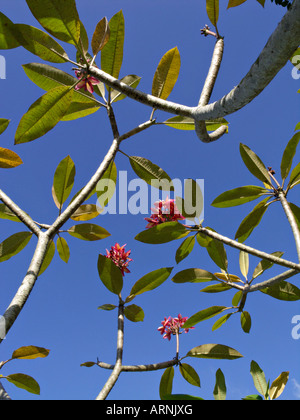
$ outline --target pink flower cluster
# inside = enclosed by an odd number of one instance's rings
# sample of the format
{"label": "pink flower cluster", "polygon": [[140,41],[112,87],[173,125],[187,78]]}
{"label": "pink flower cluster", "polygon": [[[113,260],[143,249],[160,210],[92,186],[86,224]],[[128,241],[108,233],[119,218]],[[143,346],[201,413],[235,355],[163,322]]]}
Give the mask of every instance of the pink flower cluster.
{"label": "pink flower cluster", "polygon": [[169,316],[167,319],[165,316],[164,321],[161,322],[162,326],[158,328],[158,332],[159,330],[162,336],[164,334],[163,338],[166,339],[170,340],[172,335],[180,334],[184,331],[186,334],[189,330],[190,329],[194,329],[195,327],[186,328],[185,327],[183,331],[180,330],[186,321],[187,321],[188,317],[184,317],[180,314],[179,313],[177,318],[173,318]]}
{"label": "pink flower cluster", "polygon": [[[99,80],[92,76],[88,75],[87,75],[75,86],[75,90],[79,90],[83,88],[87,91],[91,93],[93,93],[94,92],[93,85],[96,85],[100,83]],[[76,77],[79,79],[81,79],[85,74],[85,73],[79,70],[75,70]]]}
{"label": "pink flower cluster", "polygon": [[154,203],[154,208],[150,208],[153,212],[149,218],[144,219],[149,222],[145,228],[150,228],[157,225],[165,222],[176,221],[185,219],[180,213],[175,203],[175,199],[169,199],[167,196],[166,200],[161,200]]}
{"label": "pink flower cluster", "polygon": [[130,274],[130,270],[128,268],[128,262],[133,261],[129,256],[131,252],[131,250],[125,252],[125,248],[126,244],[125,243],[122,247],[117,243],[113,246],[112,246],[110,251],[109,252],[106,248],[106,253],[107,253],[106,257],[110,259],[114,262],[116,266],[120,268],[121,272],[124,277],[125,272]]}

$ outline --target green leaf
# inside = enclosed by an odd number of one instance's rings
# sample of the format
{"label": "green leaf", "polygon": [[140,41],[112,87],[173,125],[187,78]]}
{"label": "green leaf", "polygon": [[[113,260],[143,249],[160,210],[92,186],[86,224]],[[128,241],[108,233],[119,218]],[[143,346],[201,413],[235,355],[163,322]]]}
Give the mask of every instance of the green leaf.
{"label": "green leaf", "polygon": [[199,376],[193,367],[188,364],[184,363],[180,363],[179,365],[179,369],[181,374],[186,381],[192,385],[199,387],[200,387],[200,380]]}
{"label": "green leaf", "polygon": [[239,259],[239,264],[240,270],[242,274],[245,278],[247,281],[247,277],[249,269],[249,255],[247,252],[241,251],[240,250]]}
{"label": "green leaf", "polygon": [[70,156],[65,157],[59,164],[55,172],[53,181],[52,192],[53,198],[55,203],[59,210],[61,210],[63,203],[66,201],[70,194],[74,184],[74,180],[76,172],[75,165],[73,161]]}
{"label": "green leaf", "polygon": [[2,134],[7,128],[10,122],[10,120],[6,119],[0,118],[0,134]]}
{"label": "green leaf", "polygon": [[171,178],[167,175],[165,171],[155,164],[154,164],[148,159],[136,156],[130,156],[129,158],[131,166],[135,173],[143,180],[152,187],[159,188],[166,191],[171,191],[174,187]]}
{"label": "green leaf", "polygon": [[216,400],[225,400],[226,398],[226,387],[225,378],[223,372],[220,370],[222,369],[218,369],[216,373],[216,381],[213,393],[215,401]]}
{"label": "green leaf", "polygon": [[298,58],[300,55],[300,46],[293,54],[290,59],[290,62],[298,69],[299,60]]}
{"label": "green leaf", "polygon": [[68,233],[72,236],[82,240],[90,241],[94,241],[103,239],[109,236],[110,236],[110,234],[107,230],[100,226],[94,224],[86,223],[82,223],[84,224],[75,225],[68,229]]}
{"label": "green leaf", "polygon": [[118,79],[123,59],[123,50],[125,29],[125,25],[124,18],[122,10],[121,10],[112,17],[109,22],[110,34],[109,40],[103,48],[101,52],[101,69],[105,72]]}
{"label": "green leaf", "polygon": [[18,41],[15,36],[14,29],[14,25],[12,21],[2,13],[0,11],[0,49],[12,49],[17,47],[20,46],[20,45]]}
{"label": "green leaf", "polygon": [[87,205],[82,205],[75,211],[71,217],[72,220],[77,221],[87,221],[92,219],[96,217],[100,214],[96,205],[92,204],[85,204]]}
{"label": "green leaf", "polygon": [[76,5],[75,0],[42,0],[44,1],[36,0],[26,0],[27,3],[33,15],[48,32],[55,37],[61,40],[74,45],[77,45],[79,40],[81,27]]}
{"label": "green leaf", "polygon": [[[162,123],[172,128],[181,130],[185,130],[194,131],[195,129],[195,122],[193,118],[180,116],[176,116],[170,118]],[[218,119],[207,121],[205,121],[207,131],[214,131],[223,125],[226,125],[228,128],[229,122],[223,118],[216,118]]]}
{"label": "green leaf", "polygon": [[254,382],[255,387],[260,394],[265,398],[267,394],[268,386],[266,380],[265,375],[263,371],[255,361],[251,361],[250,372]]}
{"label": "green leaf", "polygon": [[184,186],[184,199],[180,198],[181,197],[176,197],[176,203],[179,213],[183,215],[186,219],[193,220],[200,217],[203,209],[204,203],[203,194],[200,186],[195,180],[191,179],[186,179]]}
{"label": "green leaf", "polygon": [[130,292],[129,296],[141,294],[143,293],[154,289],[161,285],[163,282],[167,280],[171,273],[173,269],[173,267],[167,267],[165,268],[161,268],[150,272],[145,275],[138,280],[133,286]]}
{"label": "green leaf", "polygon": [[57,87],[46,93],[33,104],[22,118],[17,129],[15,137],[15,144],[25,143],[36,139],[42,136],[52,129],[61,119],[67,111],[72,100],[73,92],[69,87]]}
{"label": "green leaf", "polygon": [[8,207],[4,204],[0,204],[0,217],[1,219],[5,219],[17,222],[21,222],[21,221]]}
{"label": "green leaf", "polygon": [[108,203],[113,196],[115,192],[117,180],[117,170],[116,165],[114,161],[112,161],[100,180],[98,182],[96,188],[97,200],[97,208],[100,213]]}
{"label": "green leaf", "polygon": [[250,314],[246,311],[242,311],[244,312],[241,312],[241,316],[240,320],[241,322],[241,326],[243,330],[245,333],[249,333],[251,328],[251,318]]}
{"label": "green leaf", "polygon": [[184,259],[192,252],[195,242],[195,236],[189,236],[191,237],[187,237],[181,244],[178,249],[177,249],[175,258],[176,262],[177,263],[181,262]]}
{"label": "green leaf", "polygon": [[0,147],[0,168],[6,168],[4,169],[14,168],[22,164],[23,163],[21,158],[14,152],[8,149]]}
{"label": "green leaf", "polygon": [[295,218],[296,222],[298,226],[299,231],[300,229],[300,208],[294,204],[292,203],[288,203],[293,214]]}
{"label": "green leaf", "polygon": [[239,277],[236,275],[230,274],[226,272],[227,273],[214,273],[215,276],[219,279],[220,279],[225,282],[239,282],[243,283],[243,281],[241,281],[240,277]]}
{"label": "green leaf", "polygon": [[289,378],[289,372],[283,372],[273,381],[269,390],[269,396],[271,400],[277,399],[282,393],[283,392]]}
{"label": "green leaf", "polygon": [[241,399],[244,400],[251,400],[249,401],[258,400],[263,400],[263,398],[259,395],[253,394],[255,395],[249,395]]}
{"label": "green leaf", "polygon": [[206,8],[207,14],[212,25],[216,27],[218,21],[219,13],[219,0],[206,0]]}
{"label": "green leaf", "polygon": [[268,171],[263,163],[259,157],[247,146],[241,143],[240,146],[240,153],[243,160],[246,166],[251,173],[257,178],[263,182],[271,186],[272,186],[271,180]]}
{"label": "green leaf", "polygon": [[23,389],[33,394],[40,395],[40,389],[39,385],[35,379],[30,376],[20,373],[16,373],[18,374],[12,374],[5,377],[9,382],[13,384],[19,388]]}
{"label": "green leaf", "polygon": [[41,347],[33,346],[23,346],[25,347],[21,347],[13,352],[12,357],[12,359],[29,359],[44,358],[48,356],[50,352],[50,350]]}
{"label": "green leaf", "polygon": [[300,132],[298,132],[291,138],[286,147],[283,154],[281,164],[281,176],[284,181],[287,177],[291,168],[292,164],[300,138]]}
{"label": "green leaf", "polygon": [[229,2],[227,8],[228,9],[232,7],[235,7],[240,5],[246,1],[247,0],[229,0]]}
{"label": "green leaf", "polygon": [[238,351],[232,348],[225,345],[217,344],[205,344],[196,347],[192,349],[188,352],[186,356],[193,357],[208,359],[223,359],[232,360],[243,357]]}
{"label": "green leaf", "polygon": [[217,315],[221,313],[225,310],[230,308],[223,306],[214,306],[210,307],[200,311],[188,318],[188,320],[184,323],[183,328],[189,328],[195,325],[200,322],[204,321]]}
{"label": "green leaf", "polygon": [[293,188],[296,185],[300,183],[300,163],[298,163],[294,169],[292,171],[290,176],[289,185],[288,183],[289,188]]}
{"label": "green leaf", "polygon": [[117,308],[117,306],[112,304],[103,304],[105,305],[100,305],[102,306],[98,307],[98,309],[107,310],[105,311],[110,311],[116,308]]}
{"label": "green leaf", "polygon": [[[71,75],[61,70],[47,64],[41,63],[29,63],[22,66],[25,72],[29,79],[43,90],[48,91],[59,86],[73,86],[79,80]],[[76,91],[74,89],[72,101],[76,103],[83,102],[89,104],[93,101],[97,105],[98,105],[93,96],[93,95],[86,91],[81,89],[82,90]]]}
{"label": "green leaf", "polygon": [[205,287],[205,288],[200,290],[200,292],[209,293],[216,293],[223,292],[229,290],[231,290],[231,286],[224,283],[220,283],[215,285]]}
{"label": "green leaf", "polygon": [[[196,237],[197,241],[199,244],[201,246],[206,248],[211,240],[213,239],[210,237],[200,232],[199,231]],[[213,230],[211,229],[207,227],[206,229]]]}
{"label": "green leaf", "polygon": [[89,368],[94,366],[97,364],[94,362],[86,362],[79,365],[82,367],[87,367]]}
{"label": "green leaf", "polygon": [[265,193],[269,191],[262,187],[250,185],[248,186],[241,187],[226,191],[220,195],[213,201],[211,205],[215,207],[222,208],[236,206],[252,201],[258,198]]}
{"label": "green leaf", "polygon": [[[267,260],[261,260],[257,266],[255,268],[252,277],[252,279],[254,279],[260,275],[266,270],[270,268],[274,265],[274,263]],[[280,258],[284,253],[284,252],[277,251],[269,254]]]}
{"label": "green leaf", "polygon": [[215,280],[217,280],[217,277],[213,274],[205,270],[196,268],[189,268],[191,269],[186,269],[179,272],[171,279],[175,283],[182,283],[189,282],[193,283],[204,282]]}
{"label": "green leaf", "polygon": [[239,239],[239,242],[244,242],[250,235],[254,229],[260,222],[262,218],[268,207],[268,206],[267,202],[269,198],[266,198],[257,204],[251,212],[244,218],[239,227],[235,235],[235,239]]}
{"label": "green leaf", "polygon": [[172,392],[173,382],[174,374],[174,370],[173,366],[169,367],[164,371],[164,372],[161,378],[159,389],[159,393],[161,400],[167,394],[171,394]]}
{"label": "green leaf", "polygon": [[98,270],[99,276],[102,282],[108,290],[117,295],[120,293],[123,287],[123,277],[120,268],[117,267],[112,260],[100,254],[98,258]]}
{"label": "green leaf", "polygon": [[139,322],[144,320],[144,312],[142,308],[134,304],[127,306],[124,309],[124,314],[127,319],[133,322]]}
{"label": "green leaf", "polygon": [[58,237],[57,240],[56,245],[58,253],[61,259],[66,263],[68,262],[70,256],[70,252],[68,244],[64,237]]}
{"label": "green leaf", "polygon": [[203,401],[203,398],[190,395],[186,394],[166,394],[160,399],[165,400],[181,400],[179,401],[186,400],[199,400]]}
{"label": "green leaf", "polygon": [[73,101],[70,105],[67,111],[62,118],[61,121],[71,121],[76,119],[85,117],[92,114],[96,112],[102,107],[93,100],[89,101],[91,102],[75,102]]}
{"label": "green leaf", "polygon": [[214,331],[221,327],[224,323],[228,321],[228,320],[233,314],[234,313],[229,313],[227,314],[226,314],[221,317],[214,323],[212,327],[212,331]]}
{"label": "green leaf", "polygon": [[180,239],[188,235],[188,232],[184,226],[176,221],[172,222],[166,222],[153,227],[149,229],[143,231],[138,234],[135,238],[137,240],[144,243],[155,244],[160,244],[169,242],[173,240]]}
{"label": "green leaf", "polygon": [[212,239],[206,248],[208,253],[211,258],[215,263],[219,267],[224,270],[227,271],[228,263],[226,251],[223,243],[217,240],[213,239]]}
{"label": "green leaf", "polygon": [[288,282],[282,281],[279,283],[271,286],[260,290],[261,292],[279,300],[288,301],[296,301],[300,300],[300,289],[298,288],[294,285]]}
{"label": "green leaf", "polygon": [[154,76],[152,86],[152,95],[158,97],[162,99],[167,99],[174,87],[178,77],[180,69],[181,62],[180,61],[180,55],[177,46],[167,52],[162,58],[159,63]]}
{"label": "green leaf", "polygon": [[59,44],[50,36],[46,33],[37,28],[29,25],[23,24],[15,24],[15,33],[18,40],[23,47],[32,53],[44,60],[55,63],[64,63],[69,59],[67,54],[60,44]]}
{"label": "green leaf", "polygon": [[105,16],[103,19],[99,21],[97,25],[93,35],[91,44],[93,53],[95,57],[98,53],[100,52],[107,43],[109,39],[110,35],[110,30],[107,19]]}
{"label": "green leaf", "polygon": [[39,276],[44,273],[49,266],[53,259],[55,252],[55,245],[52,239],[49,244],[41,267],[39,272]]}
{"label": "green leaf", "polygon": [[32,236],[32,232],[19,232],[12,235],[8,238],[3,241],[0,245],[0,262],[6,261],[7,260],[16,255],[21,251],[23,250],[30,240]]}
{"label": "green leaf", "polygon": [[[131,74],[133,75],[128,75],[119,80],[121,81],[121,82],[133,88],[136,88],[138,85],[141,79],[141,77]],[[111,92],[111,102],[115,102],[123,99],[126,98],[126,95],[116,90],[112,89]]]}

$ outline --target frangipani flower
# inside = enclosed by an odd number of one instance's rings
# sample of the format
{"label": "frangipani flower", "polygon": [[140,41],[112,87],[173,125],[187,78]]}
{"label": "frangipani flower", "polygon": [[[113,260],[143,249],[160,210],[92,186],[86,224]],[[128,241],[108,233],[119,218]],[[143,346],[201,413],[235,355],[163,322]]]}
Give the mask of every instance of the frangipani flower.
{"label": "frangipani flower", "polygon": [[162,326],[158,328],[158,331],[160,331],[161,335],[164,334],[163,338],[166,339],[170,340],[172,335],[180,334],[183,332],[188,333],[189,329],[193,329],[196,327],[184,328],[182,332],[181,329],[185,322],[187,321],[188,317],[184,317],[180,314],[179,313],[177,318],[171,318],[170,315],[167,319],[165,316],[164,321],[161,322]]}
{"label": "frangipani flower", "polygon": [[169,199],[168,196],[165,200],[161,200],[154,203],[154,208],[150,208],[153,212],[149,218],[144,219],[149,222],[145,228],[150,228],[157,225],[165,222],[176,221],[185,219],[180,213],[175,203],[175,199]]}
{"label": "frangipani flower", "polygon": [[119,267],[121,271],[123,276],[124,276],[125,272],[130,274],[130,270],[128,269],[128,265],[130,261],[134,261],[129,257],[131,250],[125,252],[125,248],[126,244],[125,243],[122,247],[117,243],[113,246],[112,246],[110,251],[109,252],[106,248],[106,257],[111,259],[115,264],[115,265]]}
{"label": "frangipani flower", "polygon": [[[75,87],[75,90],[79,90],[83,88],[87,91],[91,93],[93,93],[94,92],[93,85],[96,85],[100,83],[100,81],[94,77],[90,75],[87,74]],[[79,79],[81,79],[85,74],[85,73],[79,70],[75,70],[76,77]]]}

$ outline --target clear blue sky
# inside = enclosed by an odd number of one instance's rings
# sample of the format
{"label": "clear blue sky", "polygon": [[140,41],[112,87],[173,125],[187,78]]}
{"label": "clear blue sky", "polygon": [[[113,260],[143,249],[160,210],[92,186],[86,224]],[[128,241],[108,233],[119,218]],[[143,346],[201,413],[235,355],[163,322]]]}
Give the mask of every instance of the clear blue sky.
{"label": "clear blue sky", "polygon": [[[94,221],[108,230],[112,236],[102,241],[88,243],[66,236],[72,252],[68,265],[61,261],[56,253],[53,263],[39,279],[21,315],[1,346],[0,359],[7,360],[14,349],[27,345],[43,346],[51,350],[49,358],[30,361],[16,361],[8,364],[2,374],[21,372],[33,376],[41,385],[41,397],[36,397],[4,382],[4,386],[14,399],[93,399],[98,395],[110,372],[96,367],[88,369],[80,366],[82,362],[99,360],[114,364],[116,339],[116,312],[98,311],[97,307],[106,303],[117,304],[116,299],[100,282],[97,269],[97,257],[117,241],[132,250],[131,274],[125,276],[124,297],[141,276],[160,267],[174,267],[172,275],[186,268],[202,268],[212,272],[220,271],[207,255],[207,251],[196,244],[191,256],[176,266],[175,253],[181,241],[155,246],[140,243],[134,240],[135,235],[146,228],[145,215],[101,215]],[[211,226],[220,233],[233,237],[239,224],[255,203],[225,210],[213,208],[210,204],[223,191],[244,185],[257,184],[257,180],[246,170],[239,153],[239,142],[246,144],[279,174],[282,153],[299,120],[299,81],[291,77],[292,65],[288,63],[259,97],[242,110],[228,117],[229,133],[213,144],[202,144],[193,132],[185,132],[162,126],[154,127],[123,143],[122,148],[128,155],[142,156],[161,166],[173,178],[205,179],[205,226]],[[86,118],[60,124],[45,136],[33,142],[14,147],[14,135],[20,119],[30,106],[43,92],[26,77],[20,64],[42,61],[24,49],[1,51],[7,62],[7,80],[0,80],[1,96],[0,117],[12,119],[9,127],[1,137],[1,146],[13,149],[22,157],[24,164],[14,170],[1,170],[1,188],[34,219],[42,223],[52,223],[58,214],[51,195],[53,176],[58,163],[69,154],[77,168],[74,193],[82,187],[99,165],[112,140],[111,130],[104,110]],[[143,78],[138,88],[151,93],[152,80],[157,64],[166,51],[177,46],[181,56],[181,69],[178,81],[169,99],[192,106],[197,104],[210,61],[215,40],[200,36],[200,30],[208,21],[204,1],[192,0],[185,2],[174,0],[143,2],[134,0],[106,2],[78,0],[78,11],[91,39],[96,24],[105,16],[109,19],[122,8],[125,18],[125,36],[124,59],[120,75],[137,74]],[[216,371],[220,367],[225,375],[229,400],[256,393],[249,370],[251,360],[255,360],[263,369],[271,382],[283,371],[290,371],[290,379],[282,398],[299,400],[300,368],[299,356],[300,340],[291,339],[292,317],[300,313],[299,302],[289,303],[275,300],[260,292],[248,297],[246,309],[252,315],[252,329],[249,335],[241,331],[238,315],[214,333],[210,330],[216,318],[197,325],[195,329],[181,337],[180,356],[199,344],[212,343],[226,344],[240,351],[245,358],[234,361],[186,359],[197,371],[201,380],[200,389],[186,383],[176,369],[173,392],[190,394],[212,399]],[[140,323],[125,322],[124,364],[148,364],[172,359],[175,355],[175,340],[163,340],[156,330],[164,316],[189,316],[212,305],[230,305],[233,293],[211,294],[200,293],[201,284],[177,285],[169,279],[160,288],[142,295],[133,302],[144,309],[146,319]],[[284,14],[284,9],[266,0],[265,10],[256,1],[249,1],[237,8],[226,10],[227,2],[221,2],[219,31],[225,38],[225,52],[220,74],[214,90],[212,100],[218,99],[231,90],[244,76]],[[271,207],[268,214],[246,243],[268,252],[283,250],[286,259],[297,260],[292,234],[279,205]],[[108,399],[135,400],[159,399],[158,388],[162,371],[150,373],[123,373]],[[0,265],[0,313],[4,312],[25,274],[36,243],[34,238],[21,254]],[[148,119],[152,109],[127,99],[116,103],[115,111],[121,134]],[[1,11],[15,23],[24,23],[39,27],[23,0],[0,0]],[[0,241],[23,229],[19,224],[2,220]],[[125,157],[119,153],[116,159],[117,170],[128,171],[128,180],[136,178]],[[238,252],[228,248],[229,272],[239,275]],[[289,200],[299,205],[299,187],[292,190]],[[285,270],[274,266],[260,281]],[[250,273],[260,260],[250,256]],[[169,115],[157,113],[157,120],[164,121]],[[75,57],[72,48],[64,45],[70,56]],[[62,68],[72,74],[71,65],[66,64]],[[290,282],[297,284],[300,276],[295,276]],[[299,150],[294,161],[299,162]]]}

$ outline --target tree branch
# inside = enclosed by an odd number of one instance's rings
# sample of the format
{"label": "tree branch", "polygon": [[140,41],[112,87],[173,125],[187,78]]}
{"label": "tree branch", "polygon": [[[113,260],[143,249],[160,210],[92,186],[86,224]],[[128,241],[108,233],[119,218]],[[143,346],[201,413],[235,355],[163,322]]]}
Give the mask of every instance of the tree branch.
{"label": "tree branch", "polygon": [[280,201],[288,220],[292,230],[294,236],[298,257],[300,263],[300,234],[298,226],[293,213],[291,210],[289,205],[283,192],[284,191],[279,191],[278,196]]}
{"label": "tree branch", "polygon": [[3,386],[1,382],[0,383],[0,400],[5,401],[3,400],[9,401],[7,400],[11,400],[11,398],[6,391]]}

